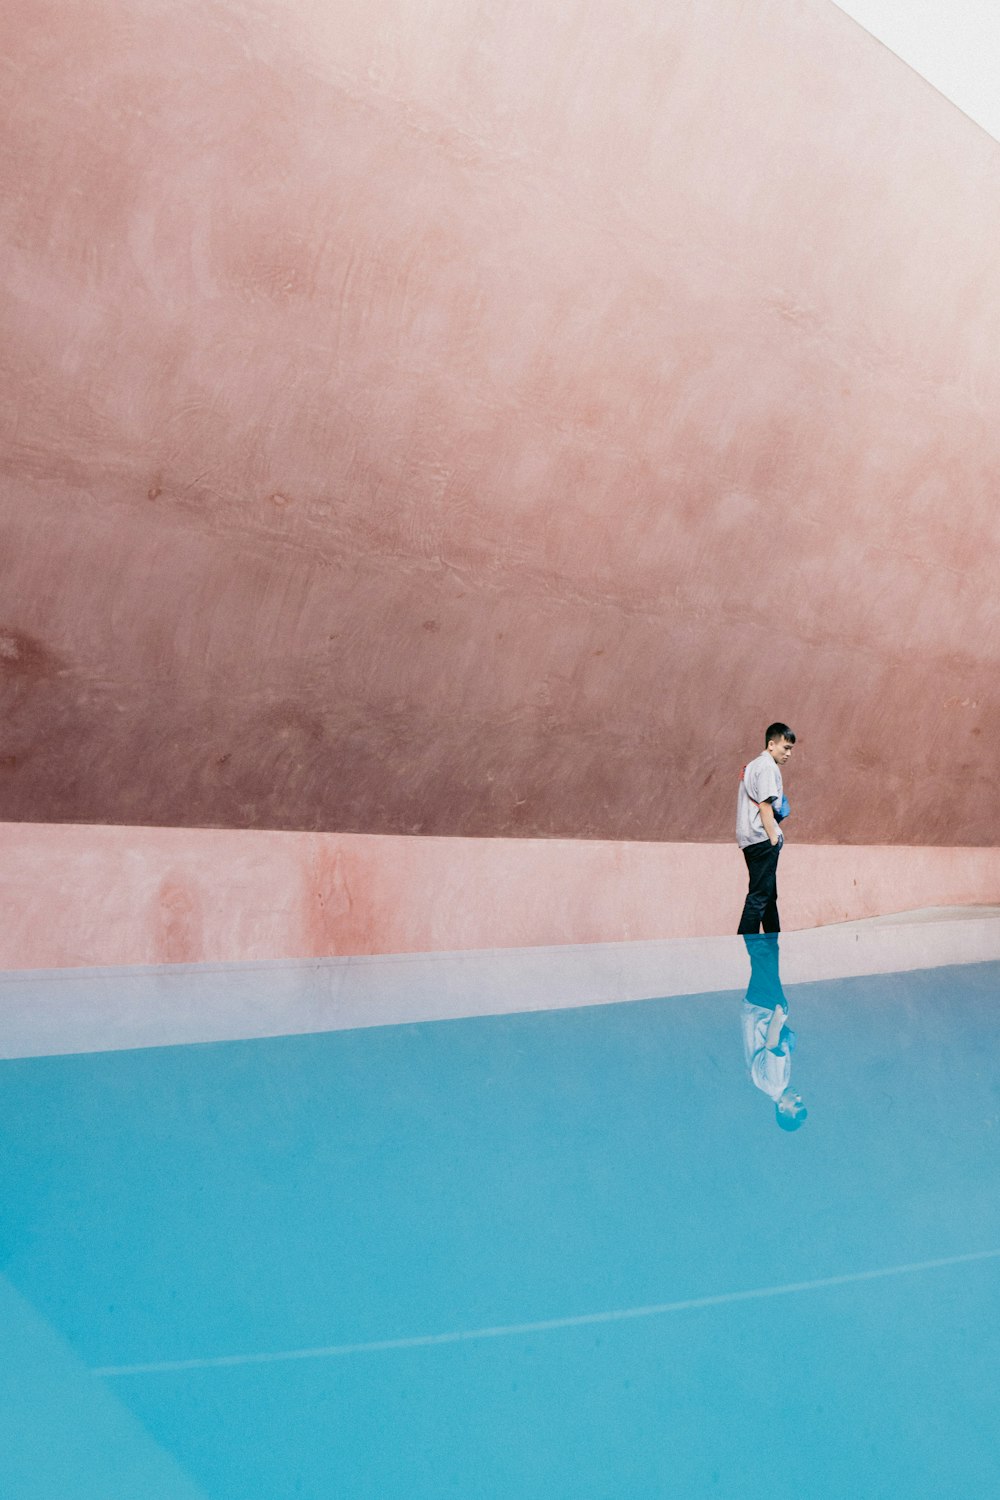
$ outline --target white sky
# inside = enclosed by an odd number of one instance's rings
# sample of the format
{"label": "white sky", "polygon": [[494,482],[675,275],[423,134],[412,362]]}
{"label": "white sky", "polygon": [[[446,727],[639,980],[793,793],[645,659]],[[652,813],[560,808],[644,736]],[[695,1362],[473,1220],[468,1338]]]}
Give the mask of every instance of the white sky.
{"label": "white sky", "polygon": [[994,137],[1000,141],[1000,0],[835,0],[845,12],[911,66]]}

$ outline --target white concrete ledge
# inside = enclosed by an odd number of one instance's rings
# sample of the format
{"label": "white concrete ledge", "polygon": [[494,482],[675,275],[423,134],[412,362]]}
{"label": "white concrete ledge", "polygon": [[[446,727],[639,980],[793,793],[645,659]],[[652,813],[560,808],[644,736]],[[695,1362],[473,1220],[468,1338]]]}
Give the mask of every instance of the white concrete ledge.
{"label": "white concrete ledge", "polygon": [[[274,962],[12,972],[0,975],[0,1055],[7,1058],[236,1040],[572,1007],[746,989],[748,957],[742,938],[724,937],[423,954],[387,955]],[[782,981],[788,986],[838,978],[1000,960],[1000,908],[929,909],[781,936]]]}

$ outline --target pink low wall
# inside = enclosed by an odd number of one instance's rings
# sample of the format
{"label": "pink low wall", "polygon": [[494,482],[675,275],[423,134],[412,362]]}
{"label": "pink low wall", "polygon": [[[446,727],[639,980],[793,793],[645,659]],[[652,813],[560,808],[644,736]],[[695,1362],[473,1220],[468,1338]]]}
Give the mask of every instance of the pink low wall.
{"label": "pink low wall", "polygon": [[[735,845],[440,838],[0,823],[2,849],[0,969],[265,959],[523,946],[717,935],[735,931],[745,886],[744,866]],[[785,927],[798,928],[926,906],[1000,903],[1000,848],[789,845],[781,857],[781,905]]]}

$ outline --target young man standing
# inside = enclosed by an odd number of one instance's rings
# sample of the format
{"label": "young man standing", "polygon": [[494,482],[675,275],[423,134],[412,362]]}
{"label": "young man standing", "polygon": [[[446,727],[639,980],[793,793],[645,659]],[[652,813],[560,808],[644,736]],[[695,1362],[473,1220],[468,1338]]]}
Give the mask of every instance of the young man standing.
{"label": "young man standing", "polygon": [[779,932],[780,926],[777,904],[777,865],[783,838],[778,826],[784,797],[781,770],[791,755],[797,737],[786,724],[777,722],[767,726],[765,751],[745,767],[739,783],[737,808],[736,837],[746,860],[749,876],[749,887],[738,931],[742,935],[755,935],[763,928],[764,932]]}

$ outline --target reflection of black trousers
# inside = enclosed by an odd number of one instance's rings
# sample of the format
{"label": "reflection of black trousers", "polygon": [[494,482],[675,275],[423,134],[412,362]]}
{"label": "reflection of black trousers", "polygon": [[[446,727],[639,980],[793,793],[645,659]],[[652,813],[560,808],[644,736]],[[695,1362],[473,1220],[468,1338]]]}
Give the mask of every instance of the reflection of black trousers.
{"label": "reflection of black trousers", "polygon": [[780,977],[779,936],[776,932],[743,936],[751,964],[751,976],[745,999],[751,1004],[772,1011],[780,1004],[788,1011],[788,1003],[783,991]]}
{"label": "reflection of black trousers", "polygon": [[747,847],[743,850],[749,873],[749,888],[737,933],[744,935],[758,934],[762,924],[764,932],[779,932],[780,926],[777,903],[777,889],[776,876],[781,844],[773,845],[768,840]]}

